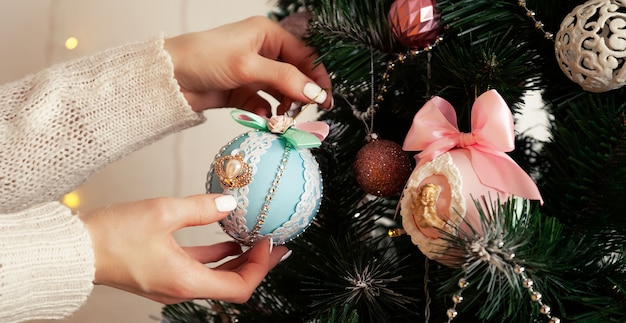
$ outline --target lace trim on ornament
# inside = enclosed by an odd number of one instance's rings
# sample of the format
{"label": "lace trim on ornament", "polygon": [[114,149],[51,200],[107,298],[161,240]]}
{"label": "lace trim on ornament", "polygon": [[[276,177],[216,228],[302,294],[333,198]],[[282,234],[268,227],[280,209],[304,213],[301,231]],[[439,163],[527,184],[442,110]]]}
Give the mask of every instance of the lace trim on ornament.
{"label": "lace trim on ornament", "polygon": [[[237,207],[228,217],[228,221],[221,221],[229,223],[224,227],[230,232],[237,232],[240,240],[245,243],[250,243],[257,237],[247,228],[245,215],[246,216],[249,203],[248,195],[249,191],[249,187],[245,186],[240,188],[229,188],[224,190],[225,194],[233,195],[237,201]],[[257,172],[257,167],[262,155],[266,153],[268,149],[272,146],[272,142],[276,137],[268,133],[262,132],[248,132],[246,137],[241,143],[238,148],[243,155],[244,162],[250,166],[250,171],[253,177]]]}
{"label": "lace trim on ornament", "polygon": [[[274,230],[271,234],[274,238],[274,242],[278,244],[283,244],[293,239],[302,233],[311,223],[313,218],[317,213],[318,209],[316,208],[317,202],[321,200],[322,192],[322,182],[319,167],[314,157],[308,149],[298,150],[303,160],[305,185],[302,197],[296,206],[295,213],[291,216],[289,220],[280,227]],[[285,239],[289,236],[289,240]]]}

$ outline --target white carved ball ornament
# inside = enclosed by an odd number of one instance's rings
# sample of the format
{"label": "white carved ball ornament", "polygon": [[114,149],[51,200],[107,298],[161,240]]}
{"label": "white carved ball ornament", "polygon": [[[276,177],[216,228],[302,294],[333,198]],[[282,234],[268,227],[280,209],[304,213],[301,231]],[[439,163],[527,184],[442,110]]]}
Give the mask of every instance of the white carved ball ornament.
{"label": "white carved ball ornament", "polygon": [[591,0],[574,8],[572,12],[566,16],[561,25],[555,40],[555,51],[557,60],[562,70],[568,78],[580,85],[586,91],[598,93],[618,89],[626,84],[626,0]]}

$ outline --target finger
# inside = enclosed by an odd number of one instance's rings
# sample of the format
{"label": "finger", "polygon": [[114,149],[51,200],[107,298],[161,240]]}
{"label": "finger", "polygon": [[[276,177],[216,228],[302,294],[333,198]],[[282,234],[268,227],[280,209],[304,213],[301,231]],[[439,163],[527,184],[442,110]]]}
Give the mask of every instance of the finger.
{"label": "finger", "polygon": [[261,240],[251,249],[248,255],[248,261],[235,271],[211,270],[205,267],[202,275],[194,277],[195,284],[189,287],[193,289],[192,292],[200,298],[207,298],[223,300],[223,301],[241,303],[247,301],[252,293],[261,282],[273,265],[270,261],[270,240]]}
{"label": "finger", "polygon": [[218,266],[214,269],[220,270],[227,271],[236,271],[244,264],[248,261],[249,255],[251,249],[249,249],[246,251],[234,258],[229,260]]}
{"label": "finger", "polygon": [[242,252],[241,246],[237,243],[233,241],[228,241],[208,246],[204,246],[182,247],[183,250],[191,257],[201,263],[210,263],[219,261],[227,257],[231,256],[240,255]]}
{"label": "finger", "polygon": [[[220,265],[216,269],[220,270],[224,270],[235,271],[242,267],[248,260],[250,249],[240,255]],[[285,255],[289,252],[288,248],[284,246],[273,246],[271,255],[270,256],[270,266],[273,268],[276,264],[280,262]]]}
{"label": "finger", "polygon": [[258,94],[259,89],[249,96],[241,98],[241,103],[237,104],[236,106],[261,116],[268,117],[268,118],[272,116],[272,110],[270,102],[266,99]]}
{"label": "finger", "polygon": [[[332,97],[325,92],[330,92],[331,80],[324,66],[315,62],[316,56],[313,50],[298,38],[281,27],[276,23],[265,19],[263,37],[258,38],[259,53],[262,57],[256,56],[256,60],[248,65],[255,70],[249,75],[256,75],[265,83],[269,84],[278,89],[284,94],[298,101],[307,102],[314,100],[324,108],[330,109],[332,104]],[[315,85],[318,90],[306,91],[305,86],[309,83]],[[319,89],[327,89],[323,94]],[[278,63],[277,59],[283,61]]]}
{"label": "finger", "polygon": [[332,97],[330,94],[329,86],[323,87],[317,84],[299,70],[295,66],[288,63],[280,62],[262,57],[258,56],[251,58],[250,66],[248,68],[248,73],[254,77],[254,82],[261,82],[273,87],[284,95],[289,97],[296,101],[305,102],[316,103],[325,109],[330,109],[332,104]]}
{"label": "finger", "polygon": [[284,62],[289,63],[297,67],[314,82],[324,88],[330,89],[331,85],[330,78],[325,68],[322,64],[315,62],[317,56],[312,48],[309,47],[300,39],[280,26],[278,23],[269,20],[268,27],[265,38],[261,40],[262,44],[260,54],[270,59],[280,58]]}
{"label": "finger", "polygon": [[220,220],[226,217],[232,210],[236,208],[236,200],[232,195],[210,194],[201,194],[182,198],[169,200],[164,207],[168,209],[169,218],[175,230],[176,229],[191,226],[206,225]]}

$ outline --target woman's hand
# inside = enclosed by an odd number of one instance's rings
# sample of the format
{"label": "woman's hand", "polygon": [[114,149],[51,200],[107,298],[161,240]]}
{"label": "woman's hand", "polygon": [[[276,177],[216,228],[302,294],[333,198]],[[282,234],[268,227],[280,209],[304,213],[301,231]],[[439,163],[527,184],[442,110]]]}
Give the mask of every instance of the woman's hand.
{"label": "woman's hand", "polygon": [[316,65],[314,61],[316,57],[313,50],[305,45],[302,41],[269,19],[261,17],[255,17],[206,31],[186,34],[165,40],[165,48],[171,55],[174,66],[174,72],[183,93],[189,103],[195,111],[218,107],[236,107],[248,110],[261,115],[269,115],[269,104],[256,93],[261,89],[280,101],[279,111],[283,111],[290,106],[292,102],[317,103],[323,108],[330,109],[332,105],[332,97],[329,93],[331,85],[330,79],[323,65]]}
{"label": "woman's hand", "polygon": [[[204,194],[185,198],[161,198],[115,205],[79,215],[91,234],[94,247],[96,272],[94,283],[107,285],[143,296],[159,302],[169,304],[194,299],[213,299],[239,303],[247,301],[269,270],[275,266],[288,251],[284,246],[271,247],[271,240],[262,240],[244,253],[236,242],[227,242],[206,246],[180,247],[171,234],[182,227],[205,225],[223,219],[237,204],[231,195]],[[238,256],[214,268],[209,268],[205,264],[219,261],[234,255]]]}

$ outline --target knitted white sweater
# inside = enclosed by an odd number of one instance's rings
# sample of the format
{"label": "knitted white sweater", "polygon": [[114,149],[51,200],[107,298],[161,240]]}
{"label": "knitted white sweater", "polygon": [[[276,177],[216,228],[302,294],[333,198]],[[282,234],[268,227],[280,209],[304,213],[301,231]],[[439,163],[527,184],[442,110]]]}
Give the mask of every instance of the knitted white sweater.
{"label": "knitted white sweater", "polygon": [[70,314],[83,304],[91,291],[94,274],[94,256],[90,238],[82,222],[67,208],[56,201],[79,185],[101,167],[166,135],[203,122],[203,115],[193,112],[185,100],[174,77],[170,56],[163,48],[163,37],[156,37],[147,41],[118,47],[87,57],[60,64],[15,82],[0,86],[0,322],[17,322],[34,319],[62,318]]}

